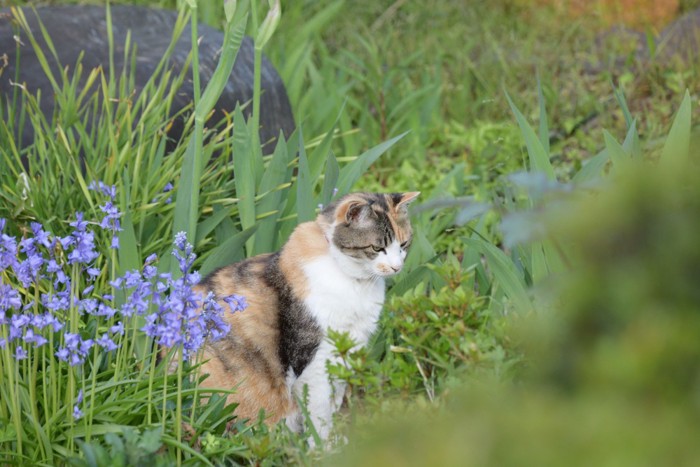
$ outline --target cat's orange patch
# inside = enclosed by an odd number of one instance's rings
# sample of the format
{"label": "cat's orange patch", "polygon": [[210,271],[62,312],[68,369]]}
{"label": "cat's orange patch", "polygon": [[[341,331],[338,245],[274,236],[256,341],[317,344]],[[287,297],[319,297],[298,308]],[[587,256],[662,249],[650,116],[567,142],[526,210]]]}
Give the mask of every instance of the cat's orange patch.
{"label": "cat's orange patch", "polygon": [[308,295],[309,285],[306,277],[303,273],[303,266],[318,257],[328,253],[329,249],[328,242],[320,226],[317,222],[307,222],[298,226],[283,249],[280,258],[280,268],[293,290],[296,297],[302,300]]}

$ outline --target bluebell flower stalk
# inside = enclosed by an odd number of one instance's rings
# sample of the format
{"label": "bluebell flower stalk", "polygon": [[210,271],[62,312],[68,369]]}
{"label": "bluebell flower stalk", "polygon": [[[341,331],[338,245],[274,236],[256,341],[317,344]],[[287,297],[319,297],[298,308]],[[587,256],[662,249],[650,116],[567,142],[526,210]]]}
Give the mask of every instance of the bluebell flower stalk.
{"label": "bluebell flower stalk", "polygon": [[[178,362],[180,375],[186,361],[191,360],[208,340],[216,340],[230,331],[223,314],[242,311],[246,306],[245,298],[235,295],[229,297],[203,296],[195,289],[200,275],[192,270],[196,256],[184,233],[178,233],[174,240],[174,254],[182,274],[176,280],[168,274],[158,274],[155,264],[158,260],[157,255],[149,255],[140,270],[127,271],[118,277],[113,273],[120,215],[114,204],[115,189],[98,183],[91,187],[108,198],[99,208],[105,215],[99,222],[89,221],[79,211],[68,223],[73,231],[63,238],[46,231],[40,223],[33,222],[20,238],[10,235],[6,219],[0,219],[0,385],[7,384],[8,401],[0,401],[0,414],[9,413],[18,434],[23,432],[22,420],[27,410],[15,391],[19,384],[29,387],[31,403],[30,412],[37,420],[63,410],[71,425],[78,420],[85,424],[88,440],[100,365],[114,366],[110,378],[118,377],[119,365],[137,365],[128,345],[130,336],[126,331],[139,319],[146,323],[136,329],[151,338],[156,347],[174,348],[183,360]],[[122,302],[115,299],[115,291],[121,291],[125,298]],[[18,435],[17,451],[21,452],[21,435]]]}

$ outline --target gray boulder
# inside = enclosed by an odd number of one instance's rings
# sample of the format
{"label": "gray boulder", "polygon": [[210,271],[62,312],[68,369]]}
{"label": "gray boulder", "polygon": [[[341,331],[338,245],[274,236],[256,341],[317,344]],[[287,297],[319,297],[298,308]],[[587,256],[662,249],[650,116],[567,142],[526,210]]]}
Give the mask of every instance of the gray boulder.
{"label": "gray boulder", "polygon": [[[100,66],[109,74],[109,53],[105,8],[101,6],[66,5],[41,7],[36,10],[55,47],[61,66],[73,69],[82,51],[83,82],[90,69]],[[138,93],[146,84],[164,55],[171,40],[177,12],[130,5],[113,5],[111,9],[114,44],[114,74],[120,74],[124,64],[124,48],[127,32],[131,31],[131,42],[136,45],[135,86]],[[23,83],[32,95],[41,90],[41,111],[50,119],[56,104],[50,84],[29,41],[13,19],[9,9],[0,9],[0,67],[4,67],[0,76],[0,104],[6,107],[15,89],[11,81]],[[282,80],[271,63],[263,57],[260,129],[260,138],[269,152],[281,130],[287,138],[293,132],[295,125],[290,103]],[[237,105],[251,101],[253,94],[254,46],[251,38],[245,37],[227,84],[215,108],[215,112],[210,122],[219,122],[226,112],[232,112]],[[223,38],[222,32],[205,25],[199,25],[200,84],[203,90],[211,77],[217,64]],[[182,70],[191,47],[191,31],[189,23],[177,43],[169,64],[176,74]],[[58,73],[59,67],[52,58],[40,31],[37,18],[32,8],[23,8],[24,13],[32,31],[48,58],[54,74]],[[187,78],[172,103],[172,114],[178,112],[192,101],[193,89],[191,78]],[[168,133],[172,145],[181,137],[184,123],[182,118],[176,118]],[[24,148],[33,143],[34,137],[32,124],[25,122],[20,143]],[[19,33],[20,44],[19,79],[16,79],[17,55],[15,37]],[[252,104],[244,108],[244,115],[250,116]],[[4,64],[3,53],[8,58]]]}

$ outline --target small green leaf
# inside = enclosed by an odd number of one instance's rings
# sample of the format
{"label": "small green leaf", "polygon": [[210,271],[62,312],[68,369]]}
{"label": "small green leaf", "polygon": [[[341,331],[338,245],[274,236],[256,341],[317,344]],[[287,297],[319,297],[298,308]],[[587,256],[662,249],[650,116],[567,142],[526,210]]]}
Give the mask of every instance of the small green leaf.
{"label": "small green leaf", "polygon": [[277,222],[287,202],[286,194],[289,188],[279,188],[288,182],[289,172],[287,168],[288,160],[287,145],[280,133],[272,158],[262,177],[259,192],[264,194],[258,205],[259,213],[276,212],[258,222],[259,227],[254,239],[254,255],[274,250],[278,231]]}
{"label": "small green leaf", "polygon": [[245,257],[243,246],[248,239],[256,232],[258,226],[254,226],[236,235],[217,247],[213,249],[211,253],[200,269],[200,273],[203,277],[220,267],[228,265],[240,260]]}
{"label": "small green leaf", "polygon": [[626,126],[628,129],[633,125],[634,120],[628,107],[624,93],[621,87],[617,87],[613,85],[613,89],[614,95],[620,106],[622,110],[624,118],[625,118]]}
{"label": "small green leaf", "polygon": [[324,182],[321,197],[321,202],[324,206],[330,203],[333,197],[339,175],[339,165],[335,156],[332,151],[328,151],[328,155],[325,170]]}
{"label": "small green leaf", "polygon": [[683,100],[677,113],[663,148],[661,158],[662,162],[667,165],[672,164],[681,164],[686,162],[688,158],[690,143],[691,111],[691,98],[688,90],[686,90]]}
{"label": "small green leaf", "polygon": [[231,215],[231,210],[217,205],[213,207],[213,212],[214,213],[198,224],[195,245],[200,243],[202,241],[225,219]]}
{"label": "small green leaf", "polygon": [[539,138],[545,152],[549,155],[550,151],[549,130],[548,126],[547,115],[544,97],[540,78],[538,73],[537,80],[538,95],[539,111],[540,109],[539,118]]}
{"label": "small green leaf", "polygon": [[315,219],[315,208],[313,198],[313,186],[311,180],[309,168],[305,149],[303,143],[302,132],[300,127],[299,132],[299,138],[300,142],[299,149],[299,162],[296,185],[298,221],[300,223]]}
{"label": "small green leaf", "polygon": [[603,129],[603,133],[607,151],[614,165],[618,170],[624,167],[629,161],[629,156],[622,147],[608,131],[604,130]]}
{"label": "small green leaf", "polygon": [[604,169],[609,160],[608,150],[604,149],[595,156],[587,160],[582,167],[573,178],[573,181],[579,184],[583,184],[597,180],[601,178]]}
{"label": "small green leaf", "polygon": [[506,98],[515,116],[523,137],[525,141],[530,162],[530,170],[536,170],[544,172],[550,179],[555,179],[555,173],[548,154],[537,135],[527,121],[523,115],[515,105],[506,91]]}
{"label": "small green leaf", "polygon": [[[236,192],[238,200],[238,206],[241,225],[243,230],[251,228],[256,223],[255,194],[255,179],[254,175],[250,149],[251,141],[249,130],[242,113],[240,106],[237,106],[234,115],[233,161]],[[247,246],[248,251],[252,253],[253,245],[250,241]]]}
{"label": "small green leaf", "polygon": [[475,249],[484,255],[493,274],[495,283],[501,288],[514,306],[524,312],[528,312],[533,310],[533,306],[524,281],[511,259],[501,250],[480,238],[465,238],[464,241],[466,245]]}
{"label": "small green leaf", "polygon": [[344,166],[340,172],[338,186],[338,194],[341,196],[348,193],[356,182],[369,168],[376,160],[396,143],[405,136],[409,132],[405,132],[368,150],[362,154],[356,159],[348,165]]}

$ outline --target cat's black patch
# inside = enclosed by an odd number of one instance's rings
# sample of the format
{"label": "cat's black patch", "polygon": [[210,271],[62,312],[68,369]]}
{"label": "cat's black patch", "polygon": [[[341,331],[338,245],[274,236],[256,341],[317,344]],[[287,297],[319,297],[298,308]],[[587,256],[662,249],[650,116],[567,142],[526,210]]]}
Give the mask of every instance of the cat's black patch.
{"label": "cat's black patch", "polygon": [[255,278],[257,275],[254,269],[255,266],[259,266],[267,262],[269,258],[269,255],[260,255],[245,260],[237,264],[237,270],[238,278],[250,283],[251,278]]}
{"label": "cat's black patch", "polygon": [[216,279],[217,276],[224,267],[220,267],[211,272],[207,276],[200,280],[199,285],[203,287],[208,291],[215,291]]}
{"label": "cat's black patch", "polygon": [[314,318],[308,311],[301,300],[294,295],[290,286],[279,267],[279,252],[271,256],[264,275],[267,284],[277,292],[279,302],[279,334],[278,351],[282,367],[286,369],[291,367],[296,377],[300,375],[313,358],[321,342],[323,335],[322,330]]}

